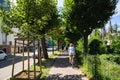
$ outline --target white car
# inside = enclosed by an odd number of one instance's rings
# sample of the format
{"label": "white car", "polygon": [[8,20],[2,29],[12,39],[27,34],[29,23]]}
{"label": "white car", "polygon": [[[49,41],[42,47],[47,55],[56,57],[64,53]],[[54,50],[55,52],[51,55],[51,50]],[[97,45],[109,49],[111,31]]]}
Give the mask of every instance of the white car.
{"label": "white car", "polygon": [[4,51],[0,50],[0,60],[6,59],[7,57],[7,55]]}

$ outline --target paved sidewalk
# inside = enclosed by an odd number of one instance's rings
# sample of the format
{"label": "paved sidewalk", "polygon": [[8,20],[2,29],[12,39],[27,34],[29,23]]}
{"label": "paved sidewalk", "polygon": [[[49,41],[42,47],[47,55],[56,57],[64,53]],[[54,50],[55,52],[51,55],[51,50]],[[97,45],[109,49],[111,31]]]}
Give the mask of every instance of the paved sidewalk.
{"label": "paved sidewalk", "polygon": [[60,54],[56,59],[48,75],[45,79],[46,80],[89,80],[89,79],[85,77],[83,73],[82,74],[81,70],[76,67],[72,68],[72,67],[69,63],[69,58],[68,54]]}

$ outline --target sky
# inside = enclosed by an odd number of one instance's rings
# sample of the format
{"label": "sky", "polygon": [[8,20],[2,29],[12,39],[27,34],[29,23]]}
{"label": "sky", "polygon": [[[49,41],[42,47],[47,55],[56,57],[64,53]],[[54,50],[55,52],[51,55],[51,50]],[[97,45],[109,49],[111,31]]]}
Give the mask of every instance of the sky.
{"label": "sky", "polygon": [[58,7],[63,7],[63,4],[64,0],[58,0],[57,8]]}
{"label": "sky", "polygon": [[[116,11],[115,9],[116,13],[116,14],[113,15],[110,20],[111,20],[111,24],[113,25],[116,24],[120,25],[120,0],[118,0],[118,2],[116,6]],[[60,7],[63,7],[63,4],[64,0],[58,0],[58,5],[56,6]],[[107,29],[108,27],[108,23],[104,26],[106,26]],[[108,20],[108,22],[109,22],[109,21]],[[119,27],[119,29],[120,29],[120,28]]]}
{"label": "sky", "polygon": [[[119,25],[118,30],[120,30],[120,0],[118,0],[118,2],[116,6],[116,10],[115,8],[116,13],[112,16],[110,20],[111,20],[111,24],[114,25],[115,24]],[[109,24],[109,20],[108,22],[105,26],[106,30],[108,30]]]}
{"label": "sky", "polygon": [[117,13],[112,16],[111,21],[112,24],[119,24],[120,26],[120,0],[119,1],[117,4],[116,11]]}

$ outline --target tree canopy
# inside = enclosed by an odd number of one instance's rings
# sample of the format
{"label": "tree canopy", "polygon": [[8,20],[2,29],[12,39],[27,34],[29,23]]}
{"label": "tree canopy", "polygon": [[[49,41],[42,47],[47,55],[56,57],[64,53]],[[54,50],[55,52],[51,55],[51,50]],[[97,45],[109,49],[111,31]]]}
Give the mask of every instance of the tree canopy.
{"label": "tree canopy", "polygon": [[19,28],[22,34],[24,35],[29,34],[29,35],[31,34],[32,36],[45,34],[45,32],[46,32],[53,27],[55,27],[57,25],[58,21],[58,15],[56,6],[57,4],[56,0],[27,0],[29,1],[23,0],[17,0],[16,6],[15,4],[11,5],[11,7],[10,11],[3,10],[2,12],[3,12],[2,14],[3,20],[2,22],[9,25],[11,28],[15,27]]}
{"label": "tree canopy", "polygon": [[[70,8],[64,7],[67,8],[68,12],[67,15],[67,22],[71,24],[72,28],[74,26],[78,27],[77,28],[80,32],[84,39],[84,52],[86,52],[87,54],[88,50],[88,35],[91,34],[91,33],[94,29],[103,27],[103,24],[105,24],[115,12],[116,4],[117,4],[117,0],[69,0],[73,3],[70,3],[68,2],[69,4],[70,6],[71,4]],[[66,3],[65,3],[66,7],[68,4]],[[66,2],[67,2],[67,0],[65,0]],[[70,9],[72,10],[69,10]]]}
{"label": "tree canopy", "polygon": [[16,4],[11,4],[11,7],[9,11],[7,10],[3,10],[2,8],[1,14],[3,19],[2,22],[3,23],[8,26],[10,27],[8,28],[19,28],[20,30],[19,36],[20,34],[21,36],[22,37],[27,37],[40,38],[44,37],[45,34],[50,30],[55,27],[59,24],[58,13],[56,5],[57,5],[57,1],[55,0],[26,0],[28,1],[24,0],[17,0]]}

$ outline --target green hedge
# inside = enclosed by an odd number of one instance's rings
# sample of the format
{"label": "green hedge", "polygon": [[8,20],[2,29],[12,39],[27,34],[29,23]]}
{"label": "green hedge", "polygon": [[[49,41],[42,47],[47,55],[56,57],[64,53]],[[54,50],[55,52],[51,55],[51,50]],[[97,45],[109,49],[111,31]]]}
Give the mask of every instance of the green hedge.
{"label": "green hedge", "polygon": [[[104,54],[99,56],[100,59],[101,60],[101,66],[100,66],[101,67],[101,73],[104,79],[104,80],[108,80],[109,79],[109,80],[120,80],[120,64],[118,64],[116,60],[118,60],[119,61],[120,60],[120,55],[117,54]],[[118,59],[119,59],[119,60]]]}
{"label": "green hedge", "polygon": [[81,61],[80,62],[82,65],[84,71],[90,79],[91,80],[120,80],[120,65],[119,63],[120,59],[120,55],[116,54],[112,55],[114,54],[108,54],[94,55],[87,54],[87,55],[82,54],[80,55],[79,56],[80,60],[77,62]]}

